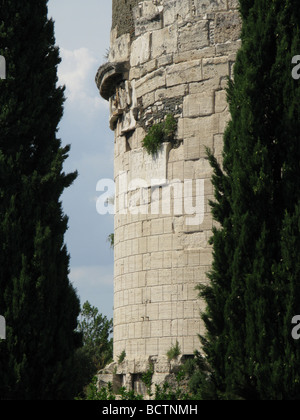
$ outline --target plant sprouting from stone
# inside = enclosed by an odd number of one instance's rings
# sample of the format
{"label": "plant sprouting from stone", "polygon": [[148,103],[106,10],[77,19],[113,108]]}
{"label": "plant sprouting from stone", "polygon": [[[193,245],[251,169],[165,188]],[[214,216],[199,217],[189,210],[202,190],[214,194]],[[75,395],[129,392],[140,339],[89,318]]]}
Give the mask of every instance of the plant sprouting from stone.
{"label": "plant sprouting from stone", "polygon": [[176,359],[181,353],[180,345],[179,344],[177,340],[176,343],[176,344],[171,347],[167,353],[167,358],[168,356],[169,361]]}
{"label": "plant sprouting from stone", "polygon": [[165,120],[159,123],[155,124],[150,128],[148,133],[145,137],[142,143],[143,147],[147,150],[148,154],[153,155],[157,154],[160,147],[164,142],[173,142],[174,138],[177,128],[177,121],[172,114],[168,114],[165,119]]}
{"label": "plant sprouting from stone", "polygon": [[152,380],[154,372],[154,368],[152,364],[151,363],[148,369],[142,376],[142,381],[145,385],[147,389],[147,392],[150,398],[152,395],[151,389],[152,387]]}
{"label": "plant sprouting from stone", "polygon": [[109,234],[107,240],[109,243],[111,248],[113,249],[114,247],[114,233],[110,233],[112,234]]}
{"label": "plant sprouting from stone", "polygon": [[121,364],[124,360],[126,356],[126,352],[124,349],[119,356],[118,359],[118,364]]}

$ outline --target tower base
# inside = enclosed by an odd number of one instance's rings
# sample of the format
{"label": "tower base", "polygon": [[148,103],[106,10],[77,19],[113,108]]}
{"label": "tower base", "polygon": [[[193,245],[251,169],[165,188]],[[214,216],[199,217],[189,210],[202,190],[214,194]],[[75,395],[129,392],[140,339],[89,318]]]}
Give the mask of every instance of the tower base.
{"label": "tower base", "polygon": [[[185,361],[195,357],[192,355],[181,355],[170,361],[167,356],[150,356],[146,358],[140,358],[132,360],[125,360],[121,363],[113,362],[104,369],[100,371],[97,376],[98,380],[97,385],[99,390],[111,383],[113,392],[117,395],[123,386],[127,391],[133,391],[137,394],[142,395],[146,399],[151,399],[145,381],[145,377],[151,378],[151,394],[154,395],[156,390],[156,386],[162,387],[167,382],[172,390],[177,387],[177,377]],[[181,387],[187,386],[183,380]]]}

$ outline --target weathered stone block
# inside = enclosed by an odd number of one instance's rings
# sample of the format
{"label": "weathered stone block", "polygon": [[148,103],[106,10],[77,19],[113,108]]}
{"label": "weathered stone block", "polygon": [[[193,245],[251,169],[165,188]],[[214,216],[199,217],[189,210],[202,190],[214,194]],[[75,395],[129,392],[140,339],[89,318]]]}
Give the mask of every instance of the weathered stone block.
{"label": "weathered stone block", "polygon": [[130,56],[130,35],[128,34],[124,34],[115,40],[111,45],[109,56],[109,61],[112,62],[124,61],[128,61]]}
{"label": "weathered stone block", "polygon": [[152,35],[152,58],[156,58],[163,55],[175,53],[177,50],[177,44],[178,32],[176,26],[169,26],[160,30],[154,31]]}
{"label": "weathered stone block", "polygon": [[224,133],[229,122],[231,118],[230,114],[227,112],[223,112],[218,115],[220,115],[219,122],[219,133]]}
{"label": "weathered stone block", "polygon": [[190,83],[189,88],[189,93],[192,94],[210,92],[221,88],[220,78],[219,77],[216,77],[212,78],[200,81],[201,82]]}
{"label": "weathered stone block", "polygon": [[239,5],[239,0],[228,0],[228,8],[231,9],[238,9]]}
{"label": "weathered stone block", "polygon": [[195,118],[186,118],[180,119],[178,127],[179,133],[180,138],[199,137],[202,139],[200,140],[205,142],[209,139],[215,134],[219,132],[219,118],[217,114],[213,114],[213,115],[205,117]]}
{"label": "weathered stone block", "polygon": [[[148,319],[149,318],[145,316],[146,314],[145,310],[142,317],[142,336],[143,338],[147,338],[151,337],[151,327],[150,323]],[[147,314],[148,316],[148,311]]]}
{"label": "weathered stone block", "polygon": [[166,54],[159,57],[157,59],[157,68],[162,68],[160,67],[166,66],[172,64],[173,60],[173,54]]}
{"label": "weathered stone block", "polygon": [[170,302],[161,302],[159,305],[159,311],[158,316],[159,314],[159,319],[164,320],[170,320],[172,317],[172,306]]}
{"label": "weathered stone block", "polygon": [[235,41],[240,38],[241,28],[241,19],[238,12],[231,11],[226,13],[217,13],[215,19],[214,39],[216,44],[220,43],[224,43],[228,41]]}
{"label": "weathered stone block", "polygon": [[216,113],[220,113],[226,110],[228,106],[227,99],[227,94],[225,90],[215,91],[215,111]]}
{"label": "weathered stone block", "polygon": [[[241,45],[241,40],[239,39],[235,41],[228,41],[224,43],[217,44],[216,47],[216,56],[223,56],[227,55],[228,56],[232,54],[234,54],[240,49]],[[229,56],[228,59],[230,60]]]}
{"label": "weathered stone block", "polygon": [[[194,337],[184,337],[183,339],[182,350],[183,354],[193,354],[195,349],[194,344]],[[192,352],[191,349],[194,349]]]}
{"label": "weathered stone block", "polygon": [[[184,302],[184,319],[188,320],[187,321],[187,325],[188,327],[186,333],[188,336],[191,331],[189,329],[191,321],[190,318],[193,318],[194,313],[193,308],[193,306],[191,302]],[[195,299],[197,297],[195,296],[194,296]],[[194,323],[193,320],[192,323]],[[196,293],[194,294],[196,295]]]}
{"label": "weathered stone block", "polygon": [[173,218],[171,217],[166,217],[162,219],[164,222],[164,227],[163,231],[165,234],[172,233],[173,233]]}
{"label": "weathered stone block", "polygon": [[211,266],[213,257],[212,256],[212,252],[210,251],[201,251],[200,256],[200,260],[201,266],[206,266],[210,267]]}
{"label": "weathered stone block", "polygon": [[177,53],[173,54],[173,60],[174,64],[178,64],[179,63],[197,60],[201,60],[203,58],[209,58],[214,56],[215,54],[215,46],[210,46],[208,47],[204,47],[204,48],[186,51],[181,50]]}
{"label": "weathered stone block", "polygon": [[213,58],[203,59],[203,79],[218,78],[225,77],[229,75],[229,69],[228,58],[226,57],[215,57],[217,58]]}
{"label": "weathered stone block", "polygon": [[143,255],[136,255],[135,258],[135,271],[138,272],[142,270],[143,270]]}
{"label": "weathered stone block", "polygon": [[200,248],[206,248],[207,246],[207,237],[205,232],[195,232],[195,233],[187,235],[184,236],[184,248],[187,249]]}
{"label": "weathered stone block", "polygon": [[162,302],[161,301],[163,300],[162,289],[160,286],[154,286],[156,287],[151,287],[150,292],[150,298],[152,303]]}
{"label": "weathered stone block", "polygon": [[[168,250],[164,252],[163,268],[166,269],[171,268],[172,266],[172,251],[168,251]],[[174,248],[174,239],[172,236],[172,244]]]}
{"label": "weathered stone block", "polygon": [[[161,251],[167,251],[172,250],[172,241],[173,235],[171,234],[167,234],[163,235],[160,235],[159,237],[158,250]],[[164,259],[165,261],[165,258]]]}
{"label": "weathered stone block", "polygon": [[159,69],[147,75],[136,81],[135,87],[136,89],[136,94],[137,98],[141,98],[142,97],[146,94],[153,91],[166,85],[166,74],[164,69]]}
{"label": "weathered stone block", "polygon": [[142,373],[147,372],[148,368],[149,370],[150,357],[137,357],[135,360],[134,374],[135,373]]}
{"label": "weathered stone block", "polygon": [[[211,187],[212,185],[210,181],[211,175],[212,177],[213,170],[207,158],[207,156],[203,157],[205,158],[201,158],[195,162],[194,166],[195,170],[195,178],[198,179],[205,179],[204,188],[204,194],[207,195],[212,191]],[[209,184],[209,188],[208,190],[208,186]]]}
{"label": "weathered stone block", "polygon": [[194,160],[199,159],[200,155],[200,141],[199,137],[192,137],[184,140],[184,157],[186,161],[189,160]]}
{"label": "weathered stone block", "polygon": [[142,35],[132,42],[131,49],[130,63],[131,67],[137,66],[146,62],[150,59],[150,33],[145,33],[147,34]]}
{"label": "weathered stone block", "polygon": [[185,52],[191,50],[199,50],[205,47],[209,47],[209,24],[207,20],[200,21],[196,22],[191,22],[186,24],[182,27],[179,27],[178,31],[179,35],[178,36],[178,51],[180,52],[184,51]]}
{"label": "weathered stone block", "polygon": [[142,77],[156,70],[157,70],[157,60],[155,59],[151,59],[153,60],[148,61],[140,66],[140,77]]}
{"label": "weathered stone block", "polygon": [[189,95],[184,98],[183,107],[183,117],[188,117],[186,118],[203,116],[212,114],[214,111],[214,97],[213,92],[206,92],[202,94],[195,94]]}
{"label": "weathered stone block", "polygon": [[171,149],[169,153],[169,163],[173,163],[177,161],[181,161],[183,158],[183,148],[182,143],[179,147]]}
{"label": "weathered stone block", "polygon": [[190,267],[195,266],[199,266],[200,262],[200,254],[199,250],[197,250],[191,249],[186,252],[186,265]]}
{"label": "weathered stone block", "polygon": [[158,338],[162,337],[163,329],[163,322],[161,321],[152,321],[154,322],[150,322],[151,328],[151,336],[154,337],[158,337]]}
{"label": "weathered stone block", "polygon": [[195,5],[195,10],[197,14],[197,15],[202,14],[210,13],[216,11],[227,10],[227,1],[225,0],[196,0],[194,1]]}
{"label": "weathered stone block", "polygon": [[182,180],[183,182],[184,172],[184,162],[182,161],[177,161],[172,164],[172,179],[175,180],[175,179]]}
{"label": "weathered stone block", "polygon": [[173,251],[173,255],[172,257],[173,263],[173,267],[175,268],[184,267],[185,265],[185,261],[184,256],[181,250],[175,250],[177,251]]}
{"label": "weathered stone block", "polygon": [[146,342],[146,354],[153,355],[159,354],[158,349],[159,340],[156,338],[149,338]]}
{"label": "weathered stone block", "polygon": [[195,81],[198,81],[202,79],[201,66],[201,60],[195,60],[187,63],[183,63],[175,64],[171,66],[167,69],[166,78],[166,83],[167,87],[170,87],[176,85],[188,83]]}
{"label": "weathered stone block", "polygon": [[159,271],[157,270],[150,270],[146,272],[146,282],[147,286],[154,286],[159,284]]}
{"label": "weathered stone block", "polygon": [[164,3],[164,8],[163,12],[164,16],[164,22],[165,26],[172,24],[177,20],[182,21],[186,19],[189,16],[190,12],[189,2],[186,0],[170,0],[170,1]]}
{"label": "weathered stone block", "polygon": [[172,270],[170,269],[163,269],[159,270],[159,283],[161,286],[165,284],[170,284],[170,283],[172,280]]}
{"label": "weathered stone block", "polygon": [[150,252],[154,252],[158,251],[158,247],[159,239],[158,235],[153,236],[153,235],[148,238],[148,251]]}
{"label": "weathered stone block", "polygon": [[156,30],[162,27],[162,6],[157,7],[152,1],[144,1],[139,3],[138,7],[134,8],[135,31],[135,35],[137,36],[146,32],[150,32],[151,31]]}
{"label": "weathered stone block", "polygon": [[164,233],[164,219],[157,219],[157,218],[151,221],[151,235],[158,235]]}
{"label": "weathered stone block", "polygon": [[223,141],[223,135],[219,134],[214,136],[214,155],[216,156],[220,156],[222,155],[224,142]]}
{"label": "weathered stone block", "polygon": [[163,268],[163,252],[153,252],[151,255],[151,269],[158,269]]}
{"label": "weathered stone block", "polygon": [[[149,253],[145,253],[147,254],[143,254],[142,259],[142,268],[145,272],[146,271],[151,269],[151,254]],[[148,249],[149,251],[149,246]]]}

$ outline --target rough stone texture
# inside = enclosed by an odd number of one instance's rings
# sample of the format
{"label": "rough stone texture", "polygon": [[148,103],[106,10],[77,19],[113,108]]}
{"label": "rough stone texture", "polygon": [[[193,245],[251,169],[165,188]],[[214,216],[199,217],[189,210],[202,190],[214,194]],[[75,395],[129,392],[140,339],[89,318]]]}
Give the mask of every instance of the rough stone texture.
{"label": "rough stone texture", "polygon": [[176,377],[182,365],[187,359],[187,357],[182,355],[170,361],[166,356],[152,356],[139,358],[138,356],[133,360],[124,360],[122,363],[114,362],[98,373],[98,387],[100,388],[107,385],[108,381],[112,384],[114,393],[117,393],[121,387],[135,390],[137,393],[145,395],[145,399],[149,398],[142,376],[150,370],[153,371],[151,391],[154,395],[156,385],[162,386],[167,380],[170,385],[176,386]]}
{"label": "rough stone texture", "polygon": [[[99,71],[102,77],[97,79],[100,91],[110,92],[111,117],[110,124],[115,133],[115,179],[116,185],[114,303],[114,361],[125,349],[127,361],[120,366],[115,363],[113,372],[108,375],[122,375],[115,378],[118,383],[137,389],[141,386],[140,374],[146,371],[150,361],[155,367],[154,379],[160,382],[174,371],[165,357],[168,350],[178,341],[182,355],[192,355],[200,346],[198,335],[204,332],[199,313],[204,307],[195,290],[197,284],[207,282],[206,274],[212,262],[211,247],[208,242],[214,222],[210,210],[209,201],[213,199],[213,188],[210,180],[212,172],[206,156],[206,147],[210,148],[221,162],[223,135],[229,116],[225,90],[228,76],[232,77],[236,51],[240,46],[240,20],[237,0],[153,0],[149,1],[113,0],[113,21],[109,61],[114,62],[106,68],[130,68],[121,75],[106,74],[103,66]],[[150,125],[162,121],[169,112],[177,118],[176,148],[166,143],[156,157],[151,157],[142,149],[142,141]],[[101,79],[106,88],[101,90]]]}
{"label": "rough stone texture", "polygon": [[130,34],[134,33],[134,23],[132,10],[135,5],[136,7],[141,0],[112,0],[112,28],[118,27],[118,31],[117,33],[118,37],[124,34]]}

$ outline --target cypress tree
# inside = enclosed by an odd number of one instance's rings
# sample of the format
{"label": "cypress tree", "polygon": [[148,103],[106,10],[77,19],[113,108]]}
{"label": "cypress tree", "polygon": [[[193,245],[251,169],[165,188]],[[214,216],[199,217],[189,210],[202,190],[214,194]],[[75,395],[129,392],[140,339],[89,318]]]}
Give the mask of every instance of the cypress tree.
{"label": "cypress tree", "polygon": [[63,173],[63,164],[68,155],[69,147],[61,147],[61,140],[57,138],[57,127],[63,113],[64,89],[57,86],[57,66],[60,61],[58,49],[55,45],[53,21],[47,18],[47,0],[0,0],[0,54],[5,57],[7,64],[7,79],[0,81],[0,294],[0,313],[6,318],[7,340],[0,342],[0,399],[68,399],[73,397],[72,380],[73,357],[75,350],[80,344],[80,336],[75,332],[80,306],[76,292],[69,281],[69,256],[63,239],[67,228],[67,218],[63,213],[60,197],[65,188],[71,185],[76,177],[76,173],[67,174]]}
{"label": "cypress tree", "polygon": [[238,53],[234,71],[234,81],[229,81],[228,96],[231,118],[224,136],[223,166],[219,165],[210,152],[209,158],[214,169],[215,202],[211,203],[214,217],[220,224],[219,229],[214,229],[212,239],[214,259],[209,276],[211,285],[200,288],[200,295],[206,299],[207,308],[203,316],[207,330],[206,336],[202,338],[204,352],[213,372],[211,376],[219,397],[226,398],[259,399],[296,399],[300,397],[299,374],[299,345],[291,339],[291,320],[300,306],[300,295],[297,289],[299,278],[299,203],[300,196],[299,175],[300,150],[299,145],[300,121],[299,114],[300,86],[291,76],[292,57],[300,52],[299,26],[300,22],[299,9],[295,0],[240,0],[240,9],[242,20],[242,47]]}

